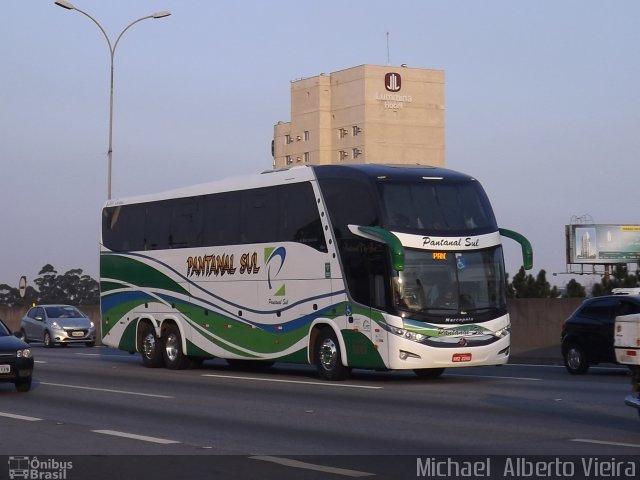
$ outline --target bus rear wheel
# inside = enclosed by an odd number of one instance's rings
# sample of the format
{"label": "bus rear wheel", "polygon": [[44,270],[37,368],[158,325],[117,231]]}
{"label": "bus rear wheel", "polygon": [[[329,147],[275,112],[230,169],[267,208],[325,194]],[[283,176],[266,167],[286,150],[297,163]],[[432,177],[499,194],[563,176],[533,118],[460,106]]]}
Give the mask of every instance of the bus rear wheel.
{"label": "bus rear wheel", "polygon": [[191,363],[190,359],[182,352],[182,341],[179,328],[176,325],[172,324],[165,329],[163,334],[164,340],[164,347],[162,351],[165,366],[170,369],[177,370],[188,368]]}
{"label": "bus rear wheel", "polygon": [[341,358],[341,353],[339,344],[336,336],[331,328],[324,328],[319,333],[316,341],[314,353],[316,367],[319,374],[323,379],[334,381],[347,379],[352,369],[343,365]]}
{"label": "bus rear wheel", "polygon": [[163,366],[163,356],[159,338],[156,336],[154,328],[150,324],[146,323],[142,328],[142,332],[139,350],[142,355],[143,364],[147,367],[152,368],[157,368]]}

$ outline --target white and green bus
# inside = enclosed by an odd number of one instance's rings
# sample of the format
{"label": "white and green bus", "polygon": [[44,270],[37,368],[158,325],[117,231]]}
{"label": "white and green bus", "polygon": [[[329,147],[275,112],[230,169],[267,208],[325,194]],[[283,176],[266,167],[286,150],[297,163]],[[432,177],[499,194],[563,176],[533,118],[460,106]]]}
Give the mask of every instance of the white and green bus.
{"label": "white and green bus", "polygon": [[205,184],[158,194],[108,201],[103,209],[100,261],[102,343],[130,352],[140,352],[145,366],[181,369],[208,357],[226,359],[231,365],[265,367],[277,362],[314,364],[322,378],[333,380],[345,379],[352,368],[411,370],[424,377],[435,377],[447,367],[506,364],[510,350],[510,322],[506,304],[506,283],[501,236],[508,236],[522,243],[525,268],[531,268],[531,247],[525,237],[498,227],[489,201],[480,183],[469,175],[435,167],[362,164],[305,166]]}

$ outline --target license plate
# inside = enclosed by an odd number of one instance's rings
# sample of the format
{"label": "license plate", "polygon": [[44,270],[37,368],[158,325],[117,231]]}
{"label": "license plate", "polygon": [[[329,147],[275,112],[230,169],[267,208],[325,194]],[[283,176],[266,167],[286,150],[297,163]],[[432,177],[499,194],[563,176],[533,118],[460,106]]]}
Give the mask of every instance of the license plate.
{"label": "license plate", "polygon": [[472,360],[472,354],[470,353],[457,353],[459,354],[454,354],[452,357],[452,362],[456,363],[463,362],[468,362]]}
{"label": "license plate", "polygon": [[11,372],[11,368],[10,365],[0,365],[0,374],[4,374],[9,373]]}
{"label": "license plate", "polygon": [[84,332],[80,331],[74,331],[73,333],[72,331],[72,336],[75,337],[82,337],[84,336]]}

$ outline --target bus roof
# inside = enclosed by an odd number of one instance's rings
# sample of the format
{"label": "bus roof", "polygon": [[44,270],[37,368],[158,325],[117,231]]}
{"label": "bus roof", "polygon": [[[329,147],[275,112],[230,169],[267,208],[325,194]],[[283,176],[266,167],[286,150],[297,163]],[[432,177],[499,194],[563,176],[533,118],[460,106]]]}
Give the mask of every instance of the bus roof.
{"label": "bus roof", "polygon": [[209,193],[241,190],[264,187],[281,184],[315,180],[319,176],[329,176],[371,178],[385,178],[393,180],[409,180],[417,177],[428,178],[440,178],[455,181],[476,181],[473,177],[453,170],[425,165],[354,164],[336,165],[316,165],[296,166],[291,168],[265,171],[260,174],[237,176],[176,189],[150,194],[111,199],[106,202],[105,207],[165,200],[178,197],[187,197],[203,195]]}

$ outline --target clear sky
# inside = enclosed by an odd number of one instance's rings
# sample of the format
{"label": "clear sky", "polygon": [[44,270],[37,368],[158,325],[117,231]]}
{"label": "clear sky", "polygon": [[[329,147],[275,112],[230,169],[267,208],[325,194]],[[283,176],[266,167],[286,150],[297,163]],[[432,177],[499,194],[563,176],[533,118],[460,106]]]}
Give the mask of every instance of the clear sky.
{"label": "clear sky", "polygon": [[[445,70],[446,83],[446,166],[478,177],[493,203],[500,226],[525,234],[534,247],[534,275],[543,267],[548,273],[565,271],[564,227],[574,215],[590,214],[596,223],[640,223],[638,192],[640,149],[640,2],[636,0],[439,0],[248,1],[162,0],[73,0],[74,4],[98,20],[112,40],[133,20],[160,10],[171,10],[171,17],[140,22],[125,33],[116,49],[113,153],[113,197],[159,191],[231,176],[259,172],[271,168],[270,144],[275,122],[290,120],[290,81],[364,64],[401,65]],[[42,266],[50,262],[61,273],[76,267],[98,279],[99,212],[106,197],[109,90],[109,50],[99,27],[78,12],[62,9],[49,0],[3,2],[0,18],[0,281],[17,287],[21,274],[33,280]],[[522,262],[517,244],[505,238],[507,270],[513,277]],[[560,285],[567,276],[554,279]]]}

